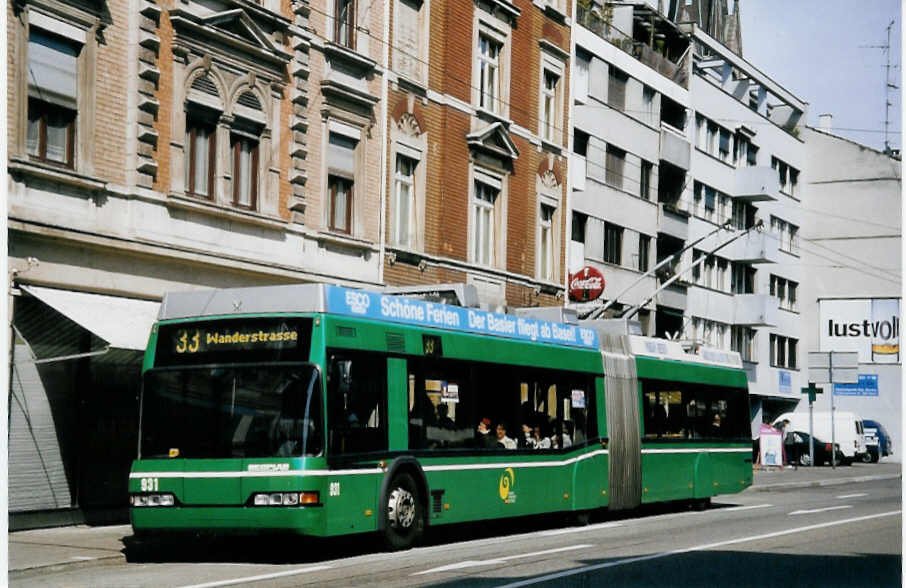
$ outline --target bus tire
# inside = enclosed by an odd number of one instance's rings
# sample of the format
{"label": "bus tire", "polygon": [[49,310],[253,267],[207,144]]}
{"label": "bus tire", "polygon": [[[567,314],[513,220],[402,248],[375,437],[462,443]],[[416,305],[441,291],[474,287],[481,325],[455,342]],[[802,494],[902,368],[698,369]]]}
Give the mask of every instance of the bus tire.
{"label": "bus tire", "polygon": [[694,499],[692,503],[692,509],[699,512],[704,511],[710,508],[711,502],[711,498]]}
{"label": "bus tire", "polygon": [[411,474],[407,472],[399,472],[392,480],[388,488],[387,501],[384,513],[386,518],[383,533],[384,542],[387,548],[394,551],[408,549],[415,545],[421,538],[424,532],[425,524],[425,504],[417,485]]}
{"label": "bus tire", "polygon": [[572,513],[571,517],[571,521],[574,526],[582,527],[587,526],[591,523],[593,512],[590,510],[580,510]]}

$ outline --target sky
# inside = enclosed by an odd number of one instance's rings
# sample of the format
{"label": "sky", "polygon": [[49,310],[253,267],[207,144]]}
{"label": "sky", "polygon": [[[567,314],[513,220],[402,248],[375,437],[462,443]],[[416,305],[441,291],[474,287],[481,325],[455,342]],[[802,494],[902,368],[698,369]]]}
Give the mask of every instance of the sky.
{"label": "sky", "polygon": [[894,21],[890,36],[890,64],[890,81],[898,87],[890,91],[889,131],[888,140],[893,149],[901,148],[901,68],[902,10],[900,0],[739,0],[742,30],[743,57],[786,89],[808,103],[808,125],[818,127],[818,114],[833,114],[832,132],[881,151],[884,147],[885,95],[885,68],[887,53],[880,48],[868,48],[887,44],[887,26]]}

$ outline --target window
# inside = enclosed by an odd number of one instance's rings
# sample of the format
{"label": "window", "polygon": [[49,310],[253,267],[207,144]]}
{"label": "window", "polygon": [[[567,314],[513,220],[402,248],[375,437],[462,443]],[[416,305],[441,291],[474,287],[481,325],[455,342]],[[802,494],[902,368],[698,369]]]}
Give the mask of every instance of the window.
{"label": "window", "polygon": [[642,112],[646,120],[650,122],[654,122],[654,105],[655,91],[648,85],[643,86],[642,101]]}
{"label": "window", "polygon": [[500,113],[499,101],[500,97],[500,56],[503,44],[483,33],[479,35],[478,59],[479,81],[479,107],[494,113]]}
{"label": "window", "polygon": [[28,120],[26,146],[27,153],[34,159],[60,164],[69,167],[74,167],[75,135],[75,125],[77,110],[77,63],[80,46],[64,38],[33,27],[30,32],[28,46]]}
{"label": "window", "polygon": [[736,138],[736,145],[734,155],[734,164],[740,167],[752,167],[757,165],[757,157],[758,147],[752,144],[747,137],[737,133]]}
{"label": "window", "polygon": [[739,230],[751,228],[755,222],[755,208],[751,204],[737,200],[733,200],[732,205],[732,227]]}
{"label": "window", "polygon": [[796,369],[798,365],[797,359],[798,343],[798,339],[772,334],[770,335],[771,357],[771,365],[774,367],[782,367],[792,369]]}
{"label": "window", "polygon": [[756,270],[750,265],[739,262],[732,262],[731,267],[731,292],[735,294],[750,294],[754,293],[755,278]]}
{"label": "window", "polygon": [[555,208],[545,204],[541,204],[540,209],[539,267],[539,278],[546,280],[554,280],[554,253],[553,230],[553,219]]}
{"label": "window", "polygon": [[739,352],[743,361],[755,362],[754,356],[755,347],[754,342],[756,333],[754,329],[742,326],[733,326],[731,329],[731,350]]}
{"label": "window", "polygon": [[771,167],[777,171],[780,185],[780,191],[792,197],[796,197],[798,192],[797,188],[799,171],[780,160],[775,157],[771,157]]}
{"label": "window", "polygon": [[748,392],[745,388],[733,388],[642,379],[640,383],[642,390],[644,438],[649,439],[680,439],[713,438],[748,440],[750,435]]}
{"label": "window", "polygon": [[258,140],[249,136],[237,134],[231,135],[232,161],[233,201],[236,206],[252,209],[256,208],[258,177]]}
{"label": "window", "polygon": [[543,83],[541,91],[541,113],[540,122],[542,138],[547,141],[560,143],[557,137],[559,125],[558,91],[560,76],[550,70],[544,69],[543,74]]}
{"label": "window", "polygon": [[605,175],[605,180],[607,184],[622,190],[623,184],[625,158],[626,152],[612,145],[608,144],[606,148]]}
{"label": "window", "polygon": [[705,194],[704,205],[705,214],[706,218],[711,218],[715,209],[717,192],[711,187],[705,186],[704,191]]}
{"label": "window", "polygon": [[331,455],[382,451],[388,449],[388,437],[386,391],[387,373],[386,358],[375,354],[328,350],[327,371],[328,450]]}
{"label": "window", "polygon": [[475,229],[472,250],[473,260],[477,263],[484,265],[492,265],[496,261],[494,253],[495,243],[495,206],[500,192],[498,188],[476,180],[474,184],[474,190],[473,207],[475,223]]}
{"label": "window", "polygon": [[778,240],[780,250],[790,253],[797,253],[799,248],[799,242],[798,235],[799,227],[772,215],[770,218],[770,224],[772,232]]}
{"label": "window", "polygon": [[393,47],[394,69],[398,73],[416,81],[425,82],[424,63],[427,58],[427,51],[424,50],[426,29],[423,16],[425,3],[421,0],[397,0],[393,21],[395,29],[395,43]]}
{"label": "window", "polygon": [[587,215],[576,212],[572,212],[571,233],[571,240],[577,242],[584,243],[585,239],[587,219]]}
{"label": "window", "polygon": [[721,128],[719,132],[719,146],[718,155],[721,160],[725,162],[729,160],[730,148],[730,133],[728,130]]}
{"label": "window", "polygon": [[215,122],[217,114],[206,110],[192,108],[187,111],[185,141],[186,154],[185,161],[185,184],[187,194],[207,198],[213,198],[216,145],[215,136]]}
{"label": "window", "polygon": [[609,67],[608,90],[608,104],[615,109],[622,111],[625,109],[626,92],[626,88],[628,80],[628,75],[611,65]]}
{"label": "window", "polygon": [[355,49],[355,28],[356,4],[355,0],[335,0],[334,40],[337,44],[342,45],[351,49]]}
{"label": "window", "polygon": [[727,279],[727,270],[729,262],[725,259],[718,257],[716,259],[715,284],[715,288],[725,292],[729,291],[729,285]]}
{"label": "window", "polygon": [[591,56],[577,47],[576,60],[574,95],[574,101],[577,103],[584,103],[588,101],[589,81],[589,73]]}
{"label": "window", "polygon": [[650,194],[651,176],[653,167],[652,163],[643,160],[641,164],[640,187],[640,197],[646,200],[650,200]]}
{"label": "window", "polygon": [[414,210],[414,198],[415,194],[414,185],[415,170],[418,162],[411,158],[397,154],[395,180],[395,187],[393,195],[391,225],[391,239],[393,244],[405,247],[411,247]]}
{"label": "window", "polygon": [[777,299],[778,307],[785,310],[793,311],[797,311],[797,297],[798,283],[775,275],[770,275],[770,294]]}
{"label": "window", "polygon": [[352,233],[352,225],[354,198],[357,140],[348,135],[330,131],[328,141],[328,151],[327,158],[328,172],[327,195],[327,225],[330,230],[346,233]]}
{"label": "window", "polygon": [[643,272],[647,272],[649,268],[649,261],[651,237],[646,235],[639,235],[639,264],[638,269]]}
{"label": "window", "polygon": [[351,233],[351,214],[353,199],[353,182],[347,178],[329,174],[328,179],[329,211],[329,219],[328,226],[330,230],[346,233]]}
{"label": "window", "polygon": [[604,261],[617,265],[621,265],[622,253],[622,242],[623,228],[613,224],[605,222],[604,227],[605,236],[604,249]]}
{"label": "window", "polygon": [[[424,358],[408,361],[408,437],[410,450],[428,452],[473,450],[484,451],[560,451],[583,446],[597,437],[593,380],[586,375],[556,370],[530,368],[442,359]],[[500,435],[510,439],[508,446],[497,440]],[[497,435],[499,425],[504,431]]]}

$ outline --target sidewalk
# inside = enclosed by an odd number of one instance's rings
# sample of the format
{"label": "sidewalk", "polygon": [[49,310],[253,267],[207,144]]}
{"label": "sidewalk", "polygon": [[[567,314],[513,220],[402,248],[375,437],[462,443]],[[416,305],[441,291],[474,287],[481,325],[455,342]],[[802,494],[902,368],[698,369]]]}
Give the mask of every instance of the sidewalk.
{"label": "sidewalk", "polygon": [[[83,525],[15,532],[8,535],[9,551],[8,569],[10,574],[22,574],[40,571],[46,569],[95,566],[105,563],[117,563],[125,560],[123,538],[132,535],[131,527],[127,525],[89,527]],[[838,466],[835,470],[829,467],[788,469],[756,470],[754,474],[754,485],[745,492],[763,492],[794,488],[844,485],[873,480],[901,478],[901,463],[881,463],[877,464],[854,464],[850,466]]]}
{"label": "sidewalk", "polygon": [[900,463],[883,462],[875,464],[854,463],[850,466],[838,465],[835,470],[829,466],[815,467],[783,468],[785,469],[773,468],[754,471],[754,485],[745,492],[756,492],[773,491],[792,488],[814,487],[849,484],[874,480],[893,479],[901,478],[902,471]]}

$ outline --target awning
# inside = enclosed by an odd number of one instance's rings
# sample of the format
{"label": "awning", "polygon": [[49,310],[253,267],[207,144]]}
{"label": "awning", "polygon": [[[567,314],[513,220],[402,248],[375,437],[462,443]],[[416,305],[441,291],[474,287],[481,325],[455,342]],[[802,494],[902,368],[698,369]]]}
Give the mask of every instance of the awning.
{"label": "awning", "polygon": [[[24,286],[20,288],[33,297],[30,302],[27,296],[24,304],[16,306],[13,324],[29,344],[39,361],[46,361],[50,358],[61,359],[71,355],[96,355],[110,350],[143,351],[147,344],[151,328],[157,317],[160,303],[134,299],[34,286]],[[32,303],[36,299],[40,304]]]}

